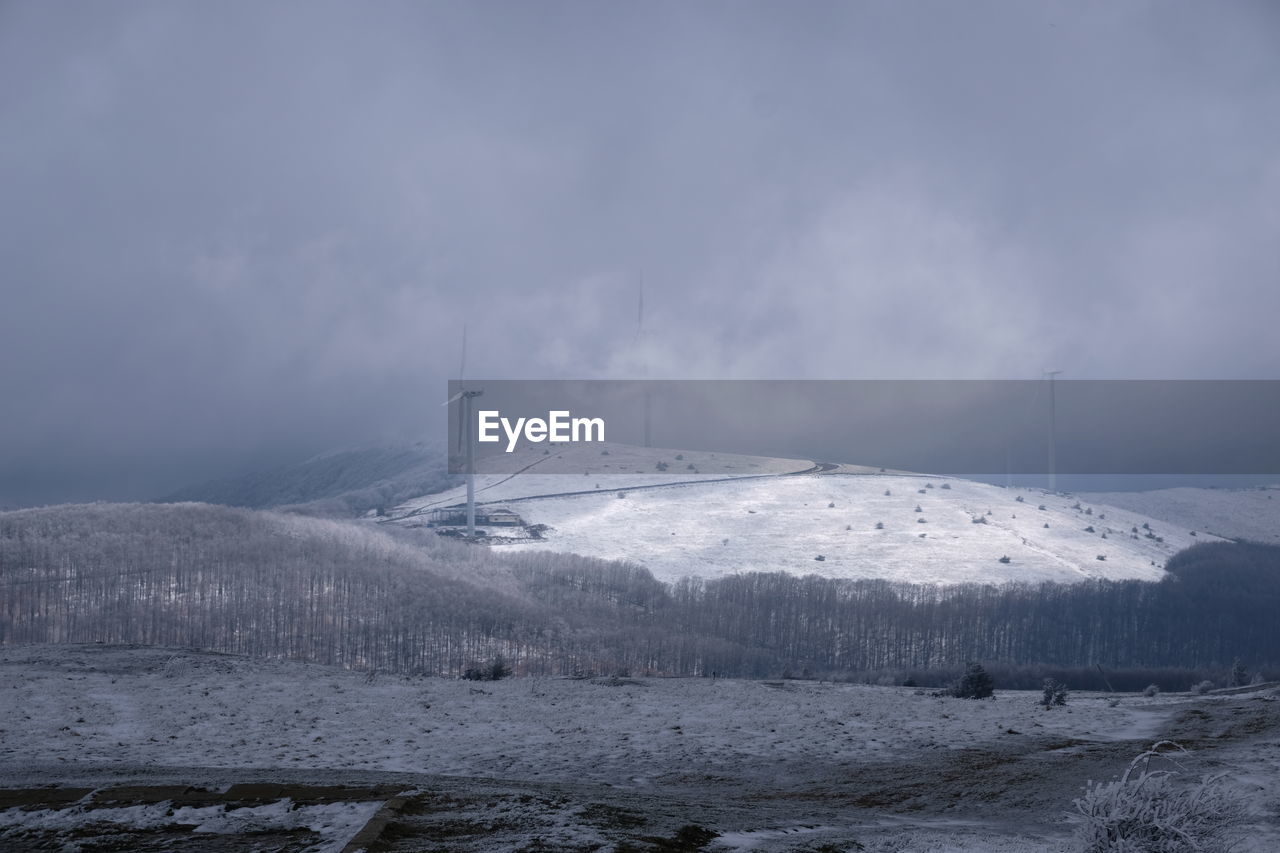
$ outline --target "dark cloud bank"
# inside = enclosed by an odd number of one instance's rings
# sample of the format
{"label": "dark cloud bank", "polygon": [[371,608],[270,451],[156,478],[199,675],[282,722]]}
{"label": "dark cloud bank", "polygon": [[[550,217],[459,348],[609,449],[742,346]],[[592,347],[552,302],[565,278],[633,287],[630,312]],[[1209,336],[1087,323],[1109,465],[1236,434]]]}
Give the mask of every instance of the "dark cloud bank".
{"label": "dark cloud bank", "polygon": [[[1280,353],[1280,13],[1273,3],[504,3],[42,3],[0,3],[0,255],[2,259],[0,503],[156,495],[190,481],[298,459],[337,444],[442,431],[444,380],[457,375],[462,324],[469,326],[468,375],[511,378],[1035,378],[1048,366],[1075,378],[1275,378]],[[637,293],[644,283],[645,331],[636,335]]]}

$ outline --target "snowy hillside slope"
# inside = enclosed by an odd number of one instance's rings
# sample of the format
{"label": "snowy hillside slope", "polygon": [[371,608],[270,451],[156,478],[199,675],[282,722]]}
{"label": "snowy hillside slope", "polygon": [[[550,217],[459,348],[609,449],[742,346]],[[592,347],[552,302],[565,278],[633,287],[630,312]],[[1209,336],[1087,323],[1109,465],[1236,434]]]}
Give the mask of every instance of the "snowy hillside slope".
{"label": "snowy hillside slope", "polygon": [[1244,539],[1267,543],[1280,543],[1280,485],[1263,488],[1237,489],[1216,489],[1183,487],[1140,492],[1081,493],[1081,498],[1147,515],[1186,529],[1233,539]]}
{"label": "snowy hillside slope", "polygon": [[[1193,543],[1212,539],[1122,508],[1099,508],[1076,497],[1027,489],[1007,489],[977,482],[799,460],[688,453],[654,449],[613,447],[607,456],[575,449],[514,476],[478,475],[477,501],[503,504],[518,513],[528,525],[547,525],[542,541],[515,541],[510,530],[490,529],[491,541],[505,549],[540,549],[635,562],[665,581],[687,576],[710,578],[748,571],[781,571],[844,578],[877,578],[922,583],[1072,582],[1091,579],[1159,580],[1166,558]],[[422,512],[463,501],[465,490],[459,489],[400,506],[393,517],[400,523],[422,523]],[[675,464],[684,465],[688,478],[671,477]],[[552,465],[579,474],[549,474]],[[654,471],[658,462],[668,462],[666,472]]]}
{"label": "snowy hillside slope", "polygon": [[1167,557],[1198,540],[1184,532],[1121,509],[1087,516],[1088,506],[1071,498],[964,481],[881,475],[817,474],[740,482],[699,484],[631,492],[624,497],[591,495],[510,502],[528,522],[549,525],[546,542],[513,544],[512,548],[542,548],[637,562],[666,580],[688,575],[715,577],[743,571],[774,571],[848,578],[880,578],[925,583],[998,582],[1009,580],[1070,582],[1096,578],[1158,580]]}

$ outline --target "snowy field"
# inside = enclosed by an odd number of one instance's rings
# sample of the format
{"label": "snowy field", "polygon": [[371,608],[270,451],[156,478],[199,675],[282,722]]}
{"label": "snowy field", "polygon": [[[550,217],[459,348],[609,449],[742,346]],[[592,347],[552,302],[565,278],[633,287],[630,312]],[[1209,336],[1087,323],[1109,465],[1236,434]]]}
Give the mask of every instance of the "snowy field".
{"label": "snowy field", "polygon": [[[7,787],[99,783],[105,777],[204,783],[288,778],[346,782],[395,779],[419,793],[449,790],[453,805],[434,807],[432,821],[444,812],[511,828],[524,807],[531,827],[564,845],[536,848],[516,832],[509,845],[421,847],[404,849],[616,849],[617,838],[647,830],[664,837],[690,823],[720,834],[705,850],[845,850],[852,841],[880,850],[1059,850],[1071,827],[1063,819],[1087,778],[1109,778],[1158,737],[1181,737],[1194,748],[1185,763],[1193,770],[1230,769],[1240,797],[1252,802],[1261,837],[1272,838],[1280,744],[1276,703],[1260,695],[1210,698],[1073,695],[1065,708],[1041,709],[1034,693],[998,691],[993,702],[941,698],[914,689],[795,681],[775,682],[697,679],[520,679],[479,683],[426,678],[378,677],[315,666],[183,651],[95,646],[37,646],[0,649],[0,774]],[[0,813],[0,833],[50,817],[12,811]]]}

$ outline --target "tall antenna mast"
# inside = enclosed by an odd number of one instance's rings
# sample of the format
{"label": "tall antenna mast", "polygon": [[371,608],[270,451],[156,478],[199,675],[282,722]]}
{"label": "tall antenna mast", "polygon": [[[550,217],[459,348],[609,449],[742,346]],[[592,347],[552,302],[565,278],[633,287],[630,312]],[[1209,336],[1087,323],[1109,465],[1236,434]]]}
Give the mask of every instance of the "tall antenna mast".
{"label": "tall antenna mast", "polygon": [[1048,468],[1048,483],[1050,492],[1056,492],[1056,401],[1054,380],[1057,374],[1061,374],[1063,370],[1048,370],[1044,372],[1049,378],[1050,413],[1049,422]]}
{"label": "tall antenna mast", "polygon": [[[651,394],[646,380],[643,401],[643,443],[645,447],[651,447]],[[638,294],[637,327],[633,346],[640,348],[643,331],[644,309],[644,275],[641,269]],[[643,372],[647,381],[647,358],[641,349],[641,355],[643,366]]]}

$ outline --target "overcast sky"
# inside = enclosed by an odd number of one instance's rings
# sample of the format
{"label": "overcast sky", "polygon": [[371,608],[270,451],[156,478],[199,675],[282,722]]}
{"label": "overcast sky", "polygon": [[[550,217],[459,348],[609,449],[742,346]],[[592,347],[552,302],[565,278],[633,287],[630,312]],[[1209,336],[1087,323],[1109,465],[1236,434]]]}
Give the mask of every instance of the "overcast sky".
{"label": "overcast sky", "polygon": [[[1047,366],[1078,378],[1280,378],[1280,5],[1272,2],[781,2],[53,3],[0,1],[0,359],[0,502],[151,496],[192,481],[300,457],[332,445],[441,429],[444,381],[458,374],[462,325],[469,324],[468,376],[512,378],[1035,378]],[[643,281],[646,331],[637,341],[637,295]]]}

